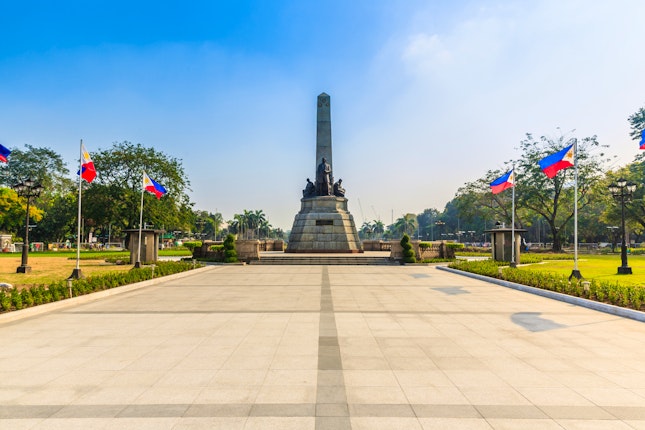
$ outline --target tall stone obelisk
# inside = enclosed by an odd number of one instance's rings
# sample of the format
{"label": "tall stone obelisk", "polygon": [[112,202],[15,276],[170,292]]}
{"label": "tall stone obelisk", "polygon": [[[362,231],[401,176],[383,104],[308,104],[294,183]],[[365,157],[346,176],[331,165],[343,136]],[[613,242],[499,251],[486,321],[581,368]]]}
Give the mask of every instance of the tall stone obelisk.
{"label": "tall stone obelisk", "polygon": [[324,93],[318,95],[317,116],[316,155],[316,180],[314,184],[307,179],[307,185],[303,193],[300,212],[296,215],[287,246],[286,252],[295,253],[359,253],[363,252],[352,215],[348,212],[345,190],[342,186],[342,179],[335,183],[333,177],[330,102],[330,96]]}
{"label": "tall stone obelisk", "polygon": [[330,166],[333,173],[332,150],[331,125],[330,100],[330,96],[323,92],[317,99],[317,123],[316,146],[316,168],[324,157]]}

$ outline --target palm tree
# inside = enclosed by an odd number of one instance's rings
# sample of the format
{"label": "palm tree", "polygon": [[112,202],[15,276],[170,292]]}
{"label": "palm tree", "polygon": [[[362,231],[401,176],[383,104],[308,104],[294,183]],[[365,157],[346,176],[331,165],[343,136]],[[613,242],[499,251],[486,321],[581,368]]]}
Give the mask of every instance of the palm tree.
{"label": "palm tree", "polygon": [[237,223],[237,232],[241,239],[244,234],[245,230],[248,231],[248,218],[245,210],[245,214],[234,214],[234,219]]}
{"label": "palm tree", "polygon": [[260,224],[258,228],[259,233],[260,232],[264,232],[265,234],[265,238],[269,237],[272,226],[271,225],[267,220],[263,220]]}
{"label": "palm tree", "polygon": [[395,221],[394,228],[396,232],[400,235],[407,234],[412,236],[417,227],[416,215],[409,213],[403,216]]}
{"label": "palm tree", "polygon": [[374,235],[381,239],[383,234],[385,231],[385,227],[384,223],[380,220],[374,220],[372,224],[373,230]]}
{"label": "palm tree", "polygon": [[266,216],[263,212],[263,210],[255,210],[252,215],[254,220],[255,226],[257,230],[257,238],[260,239],[260,236],[261,228],[265,222],[266,224],[267,222]]}
{"label": "palm tree", "polygon": [[210,214],[210,219],[212,223],[214,231],[215,239],[216,241],[221,226],[223,222],[223,217],[221,213],[217,212],[218,213]]}
{"label": "palm tree", "polygon": [[361,235],[363,239],[370,239],[372,234],[373,234],[373,226],[370,222],[365,221],[361,227],[359,232]]}

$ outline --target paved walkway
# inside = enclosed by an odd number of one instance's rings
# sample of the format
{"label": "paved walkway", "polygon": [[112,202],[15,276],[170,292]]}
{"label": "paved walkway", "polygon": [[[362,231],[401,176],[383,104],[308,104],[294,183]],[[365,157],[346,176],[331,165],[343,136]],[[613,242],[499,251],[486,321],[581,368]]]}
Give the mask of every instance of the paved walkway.
{"label": "paved walkway", "polygon": [[0,326],[0,429],[228,429],[370,429],[645,429],[645,324],[604,314],[422,266],[216,266],[197,274]]}

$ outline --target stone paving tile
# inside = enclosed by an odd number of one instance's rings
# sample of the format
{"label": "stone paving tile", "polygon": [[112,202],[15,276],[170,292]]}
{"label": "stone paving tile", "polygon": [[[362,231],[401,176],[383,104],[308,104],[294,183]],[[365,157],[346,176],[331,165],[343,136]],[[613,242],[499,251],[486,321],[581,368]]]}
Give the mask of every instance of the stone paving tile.
{"label": "stone paving tile", "polygon": [[643,324],[569,305],[426,267],[276,266],[218,266],[195,275],[0,326],[3,347],[0,351],[0,429],[246,429],[518,429],[645,429],[645,370],[642,365]]}

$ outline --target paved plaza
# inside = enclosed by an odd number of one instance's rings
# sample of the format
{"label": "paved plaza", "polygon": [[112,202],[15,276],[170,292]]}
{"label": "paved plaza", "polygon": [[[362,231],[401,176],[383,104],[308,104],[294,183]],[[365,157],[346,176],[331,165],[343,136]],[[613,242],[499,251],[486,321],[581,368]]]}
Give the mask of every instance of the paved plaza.
{"label": "paved plaza", "polygon": [[540,429],[645,429],[645,324],[483,282],[426,266],[234,266],[211,266],[196,273],[116,295],[0,325],[0,429],[174,429],[325,429]]}

